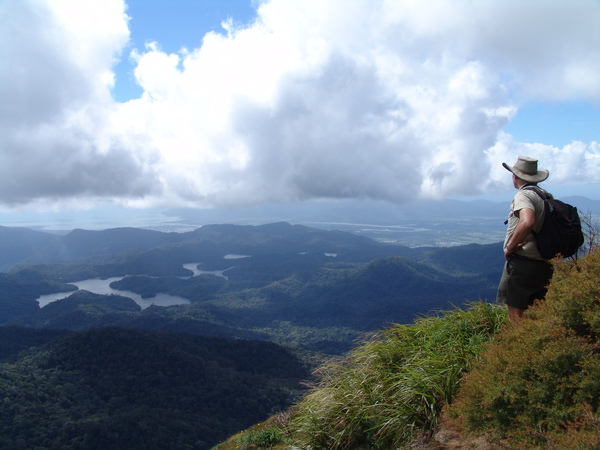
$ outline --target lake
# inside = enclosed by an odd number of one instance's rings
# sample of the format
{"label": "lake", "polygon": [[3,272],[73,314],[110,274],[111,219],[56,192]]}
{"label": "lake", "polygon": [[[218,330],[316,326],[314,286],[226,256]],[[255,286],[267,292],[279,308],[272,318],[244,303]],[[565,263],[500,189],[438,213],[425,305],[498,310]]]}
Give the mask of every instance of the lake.
{"label": "lake", "polygon": [[[225,271],[230,270],[233,266],[227,269],[221,270],[217,270],[211,271],[201,270],[197,268],[198,263],[185,263],[183,267],[193,272],[192,278],[201,274],[210,274],[222,277],[226,279],[228,278],[224,273]],[[234,259],[226,257],[223,259]]]}
{"label": "lake", "polygon": [[[121,280],[126,277],[110,277],[112,278],[102,279],[97,278],[73,282],[68,283],[75,285],[81,290],[85,290],[96,294],[105,295],[113,294],[128,297],[135,301],[143,310],[151,305],[164,306],[168,306],[186,304],[190,304],[189,300],[182,297],[159,293],[154,298],[143,298],[137,293],[130,291],[114,289],[109,286],[112,282]],[[69,297],[74,291],[41,295],[37,300],[41,308],[54,301],[63,299]],[[226,278],[223,274],[224,271],[204,271],[197,269],[198,263],[188,263],[183,265],[183,267],[193,272],[193,277],[203,273],[207,273],[221,276]]]}

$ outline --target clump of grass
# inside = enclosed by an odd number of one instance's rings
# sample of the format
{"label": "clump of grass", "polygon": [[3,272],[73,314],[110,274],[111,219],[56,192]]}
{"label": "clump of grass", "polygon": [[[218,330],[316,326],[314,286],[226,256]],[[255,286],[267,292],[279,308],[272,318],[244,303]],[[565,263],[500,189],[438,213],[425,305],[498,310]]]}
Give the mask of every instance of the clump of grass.
{"label": "clump of grass", "polygon": [[285,420],[289,414],[283,413],[272,417],[266,422],[257,424],[246,430],[232,437],[225,442],[214,447],[215,450],[238,450],[271,449],[285,447],[284,443],[286,439],[287,432],[285,428]]}
{"label": "clump of grass", "polygon": [[284,437],[282,431],[275,427],[271,427],[261,430],[255,431],[251,431],[239,439],[240,449],[269,449],[282,442]]}
{"label": "clump of grass", "polygon": [[467,375],[451,409],[453,415],[461,418],[472,431],[491,430],[515,447],[526,448],[600,448],[600,250],[574,262],[559,262],[555,264],[555,273],[545,301],[539,303],[526,312],[526,318],[518,324],[509,326],[482,352],[471,373]]}
{"label": "clump of grass", "polygon": [[302,448],[357,449],[399,448],[412,440],[417,433],[433,429],[443,405],[450,402],[457,389],[462,372],[470,370],[472,360],[506,320],[505,309],[482,302],[472,303],[467,310],[457,309],[418,319],[411,325],[396,325],[384,331],[376,338],[355,349],[342,363],[329,365],[325,370],[320,384],[297,405],[297,411],[291,422],[296,445]]}

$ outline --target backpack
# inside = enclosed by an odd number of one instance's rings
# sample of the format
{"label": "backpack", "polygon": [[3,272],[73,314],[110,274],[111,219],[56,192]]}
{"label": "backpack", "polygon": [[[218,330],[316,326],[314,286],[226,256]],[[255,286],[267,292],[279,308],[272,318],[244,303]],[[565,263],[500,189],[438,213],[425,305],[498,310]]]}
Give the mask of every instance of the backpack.
{"label": "backpack", "polygon": [[542,228],[537,232],[533,232],[537,242],[538,249],[542,257],[546,259],[551,259],[560,254],[562,258],[566,258],[575,255],[580,247],[584,242],[584,237],[579,216],[577,212],[577,208],[554,198],[545,191],[540,192],[540,188],[533,187],[525,189],[535,191],[544,202],[544,218]]}

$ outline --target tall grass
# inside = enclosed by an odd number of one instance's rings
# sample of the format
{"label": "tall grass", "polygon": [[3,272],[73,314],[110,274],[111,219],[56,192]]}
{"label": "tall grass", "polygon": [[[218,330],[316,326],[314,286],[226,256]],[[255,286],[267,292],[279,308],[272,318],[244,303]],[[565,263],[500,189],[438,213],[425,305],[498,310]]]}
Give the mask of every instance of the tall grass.
{"label": "tall grass", "polygon": [[401,447],[414,438],[414,434],[433,429],[443,405],[450,402],[457,389],[461,373],[470,369],[471,362],[489,339],[506,319],[505,309],[483,302],[472,303],[467,310],[457,309],[418,319],[411,325],[396,325],[382,332],[375,338],[358,347],[341,363],[329,365],[324,371],[320,384],[297,405],[297,411],[291,422],[296,446],[303,448],[351,449],[384,449]]}

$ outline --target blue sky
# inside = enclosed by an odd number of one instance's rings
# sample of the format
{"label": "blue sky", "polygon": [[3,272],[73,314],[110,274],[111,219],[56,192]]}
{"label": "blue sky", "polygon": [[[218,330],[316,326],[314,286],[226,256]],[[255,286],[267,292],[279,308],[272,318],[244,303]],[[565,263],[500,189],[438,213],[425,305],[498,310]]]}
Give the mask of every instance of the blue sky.
{"label": "blue sky", "polygon": [[574,140],[585,142],[598,141],[600,137],[600,108],[594,104],[582,101],[564,102],[550,102],[542,103],[534,101],[523,105],[513,120],[505,127],[505,131],[520,141],[533,143],[538,142],[562,147],[569,144]]}
{"label": "blue sky", "polygon": [[[242,26],[250,23],[256,19],[256,11],[251,0],[128,0],[127,5],[127,13],[131,18],[129,24],[130,34],[130,43],[125,51],[134,48],[143,49],[146,42],[157,41],[165,52],[178,53],[182,47],[193,48],[199,46],[205,34],[209,32],[225,33],[221,23],[230,19]],[[115,87],[112,92],[117,101],[127,101],[139,97],[143,91],[135,81],[133,74],[133,66],[126,56],[114,69],[117,75]]]}
{"label": "blue sky", "polygon": [[545,187],[560,195],[581,194],[600,200],[600,3],[596,0],[525,0],[520,2],[451,0],[404,1],[351,0],[0,0],[0,57],[11,70],[0,73],[0,218],[43,211],[58,216],[63,212],[104,210],[151,211],[169,208],[232,208],[256,205],[369,199],[397,204],[420,198],[503,198],[512,194],[510,178],[500,163],[513,163],[520,154],[536,157],[552,173]]}

